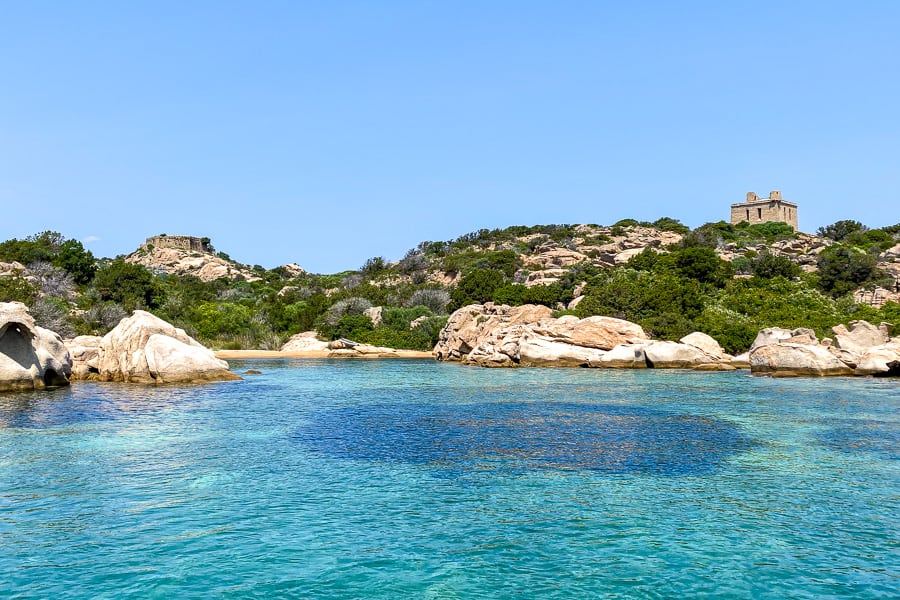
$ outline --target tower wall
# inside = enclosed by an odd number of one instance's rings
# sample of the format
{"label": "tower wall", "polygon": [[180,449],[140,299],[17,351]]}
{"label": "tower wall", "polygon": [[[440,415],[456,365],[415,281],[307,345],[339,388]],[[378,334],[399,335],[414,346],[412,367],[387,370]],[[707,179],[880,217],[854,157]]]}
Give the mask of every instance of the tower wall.
{"label": "tower wall", "polygon": [[745,220],[751,224],[758,224],[770,222],[784,222],[792,226],[794,230],[798,231],[798,222],[797,207],[795,203],[783,200],[780,190],[771,191],[769,198],[760,198],[753,192],[747,193],[747,202],[731,204],[731,224],[737,224]]}
{"label": "tower wall", "polygon": [[144,247],[151,246],[158,248],[169,248],[182,250],[190,252],[208,252],[209,248],[203,242],[202,238],[190,236],[167,236],[152,236],[145,241]]}

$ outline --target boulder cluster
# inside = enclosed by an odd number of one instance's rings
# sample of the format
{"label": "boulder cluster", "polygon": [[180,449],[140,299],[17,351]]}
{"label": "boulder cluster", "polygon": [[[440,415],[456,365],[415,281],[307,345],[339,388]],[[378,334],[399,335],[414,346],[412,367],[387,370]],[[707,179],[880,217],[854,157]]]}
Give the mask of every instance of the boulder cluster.
{"label": "boulder cluster", "polygon": [[536,304],[513,307],[488,303],[470,305],[455,311],[441,333],[433,354],[440,361],[456,361],[486,367],[542,366],[627,368],[693,368],[711,370],[733,370],[733,357],[725,353],[717,342],[708,335],[697,332],[684,337],[678,342],[652,340],[638,324],[616,318],[596,316],[579,319],[573,316],[554,318],[551,309]]}
{"label": "boulder cluster", "polygon": [[247,281],[257,281],[261,278],[250,269],[233,261],[222,258],[210,252],[199,252],[173,248],[141,248],[124,258],[127,262],[143,266],[155,273],[162,273],[197,276],[200,280],[207,282],[223,278],[231,280],[238,279],[243,279]]}
{"label": "boulder cluster", "polygon": [[812,376],[855,375],[900,376],[900,338],[890,338],[889,333],[890,324],[883,323],[877,327],[865,321],[852,321],[849,329],[842,325],[833,327],[834,337],[819,340],[813,330],[804,328],[789,330],[778,328],[767,328],[760,332],[750,350],[748,358],[751,372],[781,376]]}
{"label": "boulder cluster", "polygon": [[728,355],[713,338],[701,332],[692,333],[676,341],[651,340],[639,325],[624,320],[600,316],[579,319],[573,316],[554,317],[550,308],[537,305],[513,307],[489,303],[468,305],[456,311],[441,332],[433,354],[438,361],[455,361],[485,367],[542,366],[620,368],[683,368],[701,370],[731,370],[748,367],[753,373],[782,376],[875,375],[900,375],[900,338],[889,338],[890,324],[883,323],[877,327],[864,321],[852,321],[849,329],[841,324],[833,328],[835,338],[819,340],[813,330],[804,328],[792,330],[768,328],[761,331],[748,352],[737,356]]}
{"label": "boulder cluster", "polygon": [[81,336],[65,341],[55,332],[37,326],[25,305],[19,302],[0,302],[0,391],[28,391],[68,385],[71,380],[91,380],[157,384],[164,383],[187,383],[232,380],[241,378],[230,371],[226,362],[215,357],[214,353],[191,338],[183,331],[145,311],[136,311],[103,337]]}
{"label": "boulder cluster", "polygon": [[23,391],[44,389],[68,384],[72,363],[68,352],[60,336],[54,332],[37,326],[25,305],[19,302],[2,302],[0,306],[0,391]]}
{"label": "boulder cluster", "polygon": [[157,384],[168,383],[192,383],[241,379],[229,370],[227,362],[216,358],[213,352],[190,337],[184,331],[145,311],[136,310],[132,316],[124,319],[112,330],[101,338],[94,336],[80,336],[69,341],[68,346],[73,360],[72,375],[75,379]]}

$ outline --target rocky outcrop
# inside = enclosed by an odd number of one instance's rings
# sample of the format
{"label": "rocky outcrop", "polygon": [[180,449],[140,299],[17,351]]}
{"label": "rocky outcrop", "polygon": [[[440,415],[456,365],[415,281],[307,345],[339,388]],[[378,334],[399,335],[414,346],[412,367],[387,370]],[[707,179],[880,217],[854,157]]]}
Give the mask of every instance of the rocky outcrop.
{"label": "rocky outcrop", "polygon": [[291,278],[296,278],[301,276],[307,272],[302,268],[299,264],[295,263],[291,263],[278,267]]}
{"label": "rocky outcrop", "polygon": [[756,255],[765,253],[788,258],[806,272],[812,272],[817,270],[817,263],[818,255],[833,242],[829,239],[803,233],[797,233],[795,238],[775,241],[769,245],[761,244],[745,247],[732,242],[720,245],[716,250],[717,254],[724,260],[732,261],[738,258],[745,257],[750,250]]}
{"label": "rocky outcrop", "polygon": [[646,345],[643,350],[646,358],[647,366],[653,368],[694,368],[702,365],[715,363],[720,360],[692,345],[671,341],[655,341]]}
{"label": "rocky outcrop", "polygon": [[601,316],[579,319],[573,316],[554,317],[547,307],[531,305],[512,307],[490,304],[466,306],[452,314],[433,353],[438,360],[454,360],[485,367],[542,366],[620,368],[683,368],[732,369],[730,358],[712,338],[700,333],[691,334],[679,342],[651,341],[639,325],[624,320]]}
{"label": "rocky outcrop", "polygon": [[858,360],[854,374],[861,375],[890,376],[900,376],[900,340],[895,339],[880,346],[868,349]]}
{"label": "rocky outcrop", "polygon": [[484,305],[475,304],[463,307],[453,313],[439,335],[439,339],[433,353],[438,360],[463,360],[472,350],[488,340],[500,329],[520,324],[535,323],[543,319],[552,318],[552,310],[546,307],[537,305],[527,305],[516,307],[488,303]]}
{"label": "rocky outcrop", "polygon": [[132,316],[122,320],[115,328],[103,337],[97,350],[96,359],[88,359],[85,363],[91,378],[101,381],[116,381],[151,384],[174,383],[188,383],[234,380],[241,378],[228,370],[228,364],[214,356],[213,352],[197,342],[183,331],[147,312],[138,310]]}
{"label": "rocky outcrop", "polygon": [[726,358],[726,354],[718,342],[710,336],[701,332],[694,332],[680,339],[681,343],[698,349],[702,351],[707,355],[717,359],[722,359]]}
{"label": "rocky outcrop", "polygon": [[488,303],[484,305],[471,305],[460,309],[451,316],[441,333],[433,354],[440,360],[455,360],[483,366],[598,366],[604,352],[620,344],[644,341],[648,339],[643,330],[637,325],[623,320],[606,317],[590,317],[583,320],[570,315],[556,319],[549,308],[538,305],[527,305],[516,307]]}
{"label": "rocky outcrop", "polygon": [[374,306],[365,310],[363,314],[369,318],[372,324],[372,327],[375,328],[379,327],[382,323],[383,319],[383,307],[379,306]]}
{"label": "rocky outcrop", "polygon": [[638,344],[620,344],[605,353],[601,358],[598,365],[605,368],[635,368],[639,369],[648,367],[646,356],[644,350],[646,345]]}
{"label": "rocky outcrop", "polygon": [[156,273],[161,273],[196,276],[203,281],[214,281],[221,278],[230,279],[243,279],[247,281],[257,281],[261,278],[247,267],[223,258],[209,252],[202,252],[171,248],[143,247],[125,258],[127,262],[141,265]]}
{"label": "rocky outcrop", "polygon": [[832,328],[834,334],[833,343],[835,347],[857,355],[861,355],[867,352],[870,348],[883,345],[890,341],[889,330],[890,324],[882,323],[877,327],[865,321],[852,321],[849,329],[843,325],[838,325]]}
{"label": "rocky outcrop", "polygon": [[45,389],[49,387],[68,385],[72,366],[71,358],[60,337],[54,332],[37,326],[25,305],[18,302],[0,302],[0,391],[16,391]]}
{"label": "rocky outcrop", "polygon": [[24,265],[16,261],[12,261],[8,262],[0,261],[0,277],[9,276],[27,276],[28,274]]}
{"label": "rocky outcrop", "polygon": [[778,376],[886,375],[894,374],[893,362],[900,361],[900,340],[889,338],[890,324],[883,323],[877,327],[865,321],[853,321],[848,328],[841,325],[833,327],[834,339],[819,341],[811,329],[788,330],[777,328],[769,328],[761,331],[748,353],[751,372]]}
{"label": "rocky outcrop", "polygon": [[853,369],[849,367],[832,354],[826,347],[808,344],[800,344],[788,342],[779,343],[760,346],[754,352],[750,353],[750,367],[752,373],[764,373],[780,376],[816,376],[849,375],[853,374]]}
{"label": "rocky outcrop", "polygon": [[803,328],[790,330],[774,327],[761,330],[748,353],[733,357],[726,353],[714,338],[699,332],[689,334],[677,342],[650,340],[639,325],[608,317],[590,317],[582,320],[572,316],[555,318],[547,307],[531,305],[512,307],[489,303],[484,305],[471,305],[455,311],[442,331],[433,353],[437,360],[454,361],[485,367],[547,366],[562,367],[637,368],[676,368],[702,370],[731,370],[749,367],[753,373],[777,376],[900,375],[900,338],[889,338],[890,324],[883,323],[877,327],[863,321],[852,322],[849,328],[840,325],[834,328],[834,339],[819,341],[813,329]]}
{"label": "rocky outcrop", "polygon": [[637,343],[649,339],[645,332],[639,325],[620,319],[603,316],[593,316],[582,319],[568,315],[556,319],[550,318],[537,322],[533,327],[535,334],[560,342],[581,347],[609,350],[622,343]]}
{"label": "rocky outcrop", "polygon": [[99,349],[103,338],[99,336],[86,335],[64,340],[66,346],[72,359],[72,378],[78,380],[84,380],[95,379],[99,372]]}
{"label": "rocky outcrop", "polygon": [[328,350],[328,342],[319,341],[317,331],[308,331],[296,334],[289,339],[281,348],[281,352],[320,352]]}

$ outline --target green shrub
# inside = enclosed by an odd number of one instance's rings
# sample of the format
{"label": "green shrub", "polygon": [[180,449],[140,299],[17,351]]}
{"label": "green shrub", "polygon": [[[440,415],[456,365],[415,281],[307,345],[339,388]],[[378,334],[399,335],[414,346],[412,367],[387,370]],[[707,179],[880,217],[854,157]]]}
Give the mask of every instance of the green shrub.
{"label": "green shrub", "polygon": [[7,302],[18,301],[30,306],[35,302],[39,291],[38,288],[23,277],[15,275],[0,277],[0,302]]}
{"label": "green shrub", "polygon": [[701,247],[688,247],[672,253],[677,271],[683,276],[700,282],[722,287],[733,275],[733,268],[730,263],[719,258],[715,251],[709,248]]}
{"label": "green shrub", "polygon": [[191,321],[198,335],[207,340],[212,340],[220,338],[233,338],[241,336],[248,336],[253,334],[253,311],[249,308],[240,304],[204,302],[196,306]]}
{"label": "green shrub", "polygon": [[662,231],[668,231],[678,233],[683,235],[689,233],[690,229],[678,220],[670,217],[663,217],[651,223],[651,226]]}
{"label": "green shrub", "polygon": [[585,298],[578,305],[574,312],[581,318],[594,315],[612,316],[641,324],[649,333],[664,337],[670,337],[682,332],[676,339],[690,332],[692,320],[701,313],[704,303],[704,297],[697,282],[671,273],[659,272],[639,272],[628,269],[616,269],[605,276],[601,275],[592,281],[585,291]]}
{"label": "green shrub", "polygon": [[374,329],[371,319],[368,316],[360,314],[347,314],[338,320],[331,334],[332,339],[346,338],[355,341],[365,341],[367,334]]}
{"label": "green shrub", "polygon": [[835,298],[848,293],[870,282],[876,281],[884,275],[877,269],[877,260],[873,255],[856,248],[836,244],[827,248],[820,253],[817,260],[819,283],[820,288]]}
{"label": "green shrub", "polygon": [[788,279],[798,276],[801,271],[799,267],[787,257],[764,252],[757,257],[752,263],[752,271],[754,276],[766,279],[769,279],[780,276]]}
{"label": "green shrub", "polygon": [[457,286],[451,293],[451,309],[455,310],[466,305],[476,303],[484,303],[492,300],[497,289],[505,284],[504,274],[495,270],[477,269],[462,277]]}
{"label": "green shrub", "polygon": [[762,239],[768,241],[773,241],[777,239],[785,239],[797,236],[792,226],[784,222],[768,222],[748,226],[742,231],[752,239]]}
{"label": "green shrub", "polygon": [[854,220],[840,220],[830,225],[821,227],[817,229],[817,235],[830,239],[836,242],[841,242],[850,236],[855,233],[861,233],[869,230],[866,226],[859,222]]}
{"label": "green shrub", "polygon": [[165,293],[161,283],[157,280],[142,266],[125,262],[123,259],[117,259],[97,270],[93,283],[102,300],[112,300],[123,305],[128,311],[143,308],[159,308],[165,300]]}

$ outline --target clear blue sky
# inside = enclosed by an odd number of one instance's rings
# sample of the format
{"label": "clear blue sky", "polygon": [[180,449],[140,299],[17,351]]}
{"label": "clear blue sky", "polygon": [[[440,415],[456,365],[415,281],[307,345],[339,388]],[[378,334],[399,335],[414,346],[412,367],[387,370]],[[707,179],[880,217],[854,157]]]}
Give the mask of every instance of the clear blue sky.
{"label": "clear blue sky", "polygon": [[131,252],[146,237],[157,233],[206,235],[238,261],[272,267],[293,261],[317,273],[356,268],[375,254],[395,260],[420,241],[450,239],[472,230],[520,224],[599,223],[673,216],[692,226],[728,218],[728,206],[753,189],[762,195],[775,188],[800,205],[800,228],[805,231],[849,217],[875,227],[900,222],[900,2],[728,2],[418,1],[76,2],[0,0],[0,240],[51,229],[83,241],[99,257]]}

